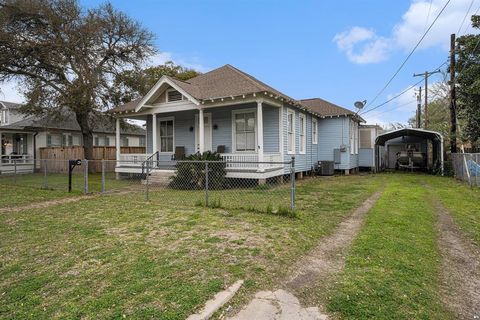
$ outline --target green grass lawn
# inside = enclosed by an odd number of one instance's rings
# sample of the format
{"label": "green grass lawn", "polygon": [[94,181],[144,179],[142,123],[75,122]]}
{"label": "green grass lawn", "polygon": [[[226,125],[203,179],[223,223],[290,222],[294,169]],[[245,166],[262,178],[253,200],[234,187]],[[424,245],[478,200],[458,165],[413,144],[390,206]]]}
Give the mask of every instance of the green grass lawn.
{"label": "green grass lawn", "polygon": [[[422,185],[425,176],[404,174],[398,175],[389,174],[388,184],[382,196],[366,217],[365,224],[350,250],[346,260],[346,266],[334,291],[331,295],[329,310],[338,314],[339,318],[352,319],[443,319],[450,318],[441,304],[438,294],[439,288],[440,255],[437,244],[436,213],[432,205],[432,192]],[[432,177],[428,180],[438,180],[439,178]]]}
{"label": "green grass lawn", "polygon": [[[183,319],[199,308],[218,291],[239,279],[245,279],[245,286],[235,298],[235,304],[241,304],[255,291],[269,287],[284,276],[293,262],[318,243],[319,239],[328,234],[356,207],[380,187],[386,179],[382,176],[351,176],[309,179],[298,183],[296,218],[292,218],[242,209],[206,208],[193,205],[178,193],[174,200],[171,193],[169,203],[154,199],[147,203],[137,195],[110,195],[42,209],[0,214],[0,317],[27,319],[120,318],[124,315],[135,318]],[[267,199],[270,190],[265,191],[266,198],[257,197],[255,201]],[[236,193],[240,199],[245,193]]]}
{"label": "green grass lawn", "polygon": [[427,177],[427,182],[434,188],[439,199],[442,203],[452,215],[457,224],[465,233],[469,237],[478,245],[480,245],[480,188],[476,187],[471,188],[463,182],[457,181],[450,178],[443,178]]}
{"label": "green grass lawn", "polygon": [[[72,193],[68,193],[68,174],[49,174],[45,180],[44,174],[38,173],[33,174],[20,174],[16,177],[10,176],[4,176],[0,177],[0,208],[10,207],[24,205],[37,202],[65,198],[84,194],[84,179],[83,174],[76,173],[72,177]],[[114,172],[105,174],[105,191],[119,190],[134,185],[140,185],[140,179],[122,180],[116,180]],[[88,176],[88,193],[101,192],[101,181],[102,177],[100,173],[95,173]]]}

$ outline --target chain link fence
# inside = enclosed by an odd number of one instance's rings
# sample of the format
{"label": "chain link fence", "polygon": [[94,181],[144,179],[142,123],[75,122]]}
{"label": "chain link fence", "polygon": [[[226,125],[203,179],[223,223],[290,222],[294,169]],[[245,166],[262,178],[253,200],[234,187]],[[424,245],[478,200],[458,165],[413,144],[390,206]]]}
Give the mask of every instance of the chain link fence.
{"label": "chain link fence", "polygon": [[452,155],[452,164],[455,178],[467,182],[471,186],[480,186],[480,153],[457,153]]}
{"label": "chain link fence", "polygon": [[38,159],[26,161],[15,160],[0,164],[0,184],[52,190],[60,190],[77,194],[102,193],[114,193],[123,192],[139,200],[151,201],[162,206],[192,206],[248,210],[283,215],[289,215],[295,207],[295,179],[294,160],[286,162],[179,161],[160,161],[152,159],[144,161],[86,160],[62,160]]}

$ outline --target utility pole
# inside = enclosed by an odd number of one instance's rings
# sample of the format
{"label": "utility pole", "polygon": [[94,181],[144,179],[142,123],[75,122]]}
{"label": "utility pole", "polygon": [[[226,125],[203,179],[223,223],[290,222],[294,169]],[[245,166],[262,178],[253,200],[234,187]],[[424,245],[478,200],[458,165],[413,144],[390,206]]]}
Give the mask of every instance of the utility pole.
{"label": "utility pole", "polygon": [[425,90],[425,94],[424,92],[425,97],[424,110],[424,129],[427,129],[428,127],[428,77],[433,74],[438,73],[440,73],[440,70],[430,72],[426,71],[423,73],[419,74],[415,74],[412,76],[416,77],[419,76],[423,76],[425,81],[425,86],[424,84]]}
{"label": "utility pole", "polygon": [[417,95],[417,107],[416,122],[416,126],[417,128],[421,128],[421,112],[422,94],[422,88],[420,85],[419,90],[419,91]]}
{"label": "utility pole", "polygon": [[450,145],[451,153],[457,153],[456,133],[457,129],[456,118],[456,101],[455,78],[455,69],[456,59],[455,55],[456,55],[455,49],[456,45],[456,39],[455,34],[451,34],[450,53],[450,116],[451,120],[450,131]]}

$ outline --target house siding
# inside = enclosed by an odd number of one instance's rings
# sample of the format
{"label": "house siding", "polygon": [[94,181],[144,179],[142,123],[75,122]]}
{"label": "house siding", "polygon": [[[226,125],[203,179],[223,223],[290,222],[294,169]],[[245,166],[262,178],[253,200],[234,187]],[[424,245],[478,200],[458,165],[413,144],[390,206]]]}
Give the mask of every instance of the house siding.
{"label": "house siding", "polygon": [[[317,119],[317,126],[320,130],[320,119],[315,116],[306,113],[295,108],[284,105],[282,110],[283,140],[283,145],[284,161],[286,162],[291,161],[292,156],[295,156],[295,172],[310,171],[319,159],[319,154],[320,132],[321,131],[317,130],[317,145],[312,145],[312,119]],[[288,154],[288,141],[287,118],[288,110],[294,111],[295,117],[295,154]],[[305,115],[306,123],[306,143],[305,154],[300,154],[300,114]],[[289,173],[289,168],[286,168],[284,172],[285,174]]]}
{"label": "house siding", "polygon": [[374,149],[372,148],[361,148],[363,149],[359,149],[359,167],[373,167],[375,166],[374,161]]}
{"label": "house siding", "polygon": [[[216,151],[219,145],[224,145],[226,153],[233,153],[233,138],[232,140],[233,129],[232,112],[237,110],[252,109],[256,111],[257,106],[256,103],[250,103],[214,108],[208,108],[204,110],[204,114],[211,114],[212,118],[212,151]],[[195,130],[190,131],[191,127],[195,128],[195,118],[199,111],[181,111],[183,112],[163,113],[157,114],[157,129],[159,125],[160,118],[174,117],[174,146],[184,146],[187,155],[197,153],[197,147],[195,144]],[[264,104],[263,109],[264,141],[264,152],[279,152],[279,108]],[[152,116],[148,115],[146,123],[147,129],[147,152],[152,152],[152,139]],[[160,160],[170,160],[172,153],[160,154]],[[216,125],[217,129],[213,128]]]}

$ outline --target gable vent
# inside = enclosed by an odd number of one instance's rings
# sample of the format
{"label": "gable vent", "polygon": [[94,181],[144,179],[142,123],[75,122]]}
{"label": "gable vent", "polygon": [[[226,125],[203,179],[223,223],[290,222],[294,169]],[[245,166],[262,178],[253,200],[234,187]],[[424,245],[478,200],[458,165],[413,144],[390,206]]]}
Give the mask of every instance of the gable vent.
{"label": "gable vent", "polygon": [[171,90],[167,92],[167,101],[170,102],[177,101],[181,101],[182,99],[182,95],[179,91],[175,90]]}

